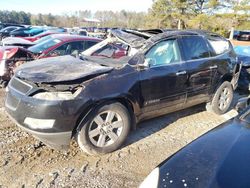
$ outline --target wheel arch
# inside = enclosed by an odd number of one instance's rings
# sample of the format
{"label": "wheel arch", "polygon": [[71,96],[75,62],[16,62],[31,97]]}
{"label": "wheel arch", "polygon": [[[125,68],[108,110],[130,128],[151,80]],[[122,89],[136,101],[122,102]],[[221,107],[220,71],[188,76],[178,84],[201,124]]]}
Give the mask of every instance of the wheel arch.
{"label": "wheel arch", "polygon": [[114,103],[121,103],[128,111],[130,115],[131,121],[131,129],[134,130],[136,129],[136,118],[134,112],[134,106],[132,101],[125,97],[118,97],[114,98],[106,99],[96,102],[94,102],[96,103],[89,106],[89,107],[85,109],[79,117],[75,126],[73,130],[73,134],[71,135],[75,136],[78,131],[80,131],[83,126],[87,123],[89,119],[93,118],[95,113],[98,109],[100,107],[104,105],[106,105]]}
{"label": "wheel arch", "polygon": [[223,82],[227,81],[231,83],[232,79],[233,79],[233,75],[229,73],[225,74],[222,76],[221,77],[219,80],[214,86],[212,90],[212,92],[213,96],[216,91],[219,86],[220,88],[220,86]]}

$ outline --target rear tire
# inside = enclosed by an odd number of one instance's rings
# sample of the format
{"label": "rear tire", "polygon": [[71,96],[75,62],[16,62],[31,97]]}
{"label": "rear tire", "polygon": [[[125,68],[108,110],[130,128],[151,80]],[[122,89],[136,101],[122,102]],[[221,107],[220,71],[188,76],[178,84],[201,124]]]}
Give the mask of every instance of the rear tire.
{"label": "rear tire", "polygon": [[95,155],[104,154],[112,152],[116,150],[123,144],[127,137],[130,130],[131,122],[130,114],[126,108],[122,104],[118,103],[113,103],[111,104],[104,105],[98,108],[94,115],[80,130],[77,135],[77,141],[81,149],[91,155]]}
{"label": "rear tire", "polygon": [[207,103],[206,107],[207,111],[210,111],[215,113],[219,115],[226,113],[229,109],[231,105],[233,98],[233,89],[231,83],[227,81],[225,81],[218,87],[215,93],[211,102],[209,103]]}

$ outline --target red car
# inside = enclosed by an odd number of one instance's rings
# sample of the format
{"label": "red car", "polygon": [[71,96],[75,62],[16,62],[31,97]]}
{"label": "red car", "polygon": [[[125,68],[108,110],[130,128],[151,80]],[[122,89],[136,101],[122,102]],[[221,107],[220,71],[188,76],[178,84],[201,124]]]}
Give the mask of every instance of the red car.
{"label": "red car", "polygon": [[[50,39],[44,41],[26,49],[21,47],[9,46],[4,47],[0,49],[0,83],[4,88],[14,73],[14,70],[20,65],[28,61],[32,61],[32,60],[50,57],[60,56],[67,55],[76,55],[103,40],[84,36],[64,34],[57,34],[51,35]],[[99,52],[91,55],[95,56],[101,56],[113,58],[119,58],[126,55],[126,50],[119,46],[112,44],[102,50],[98,51]],[[108,53],[106,53],[108,47]],[[112,49],[111,54],[110,49]]]}

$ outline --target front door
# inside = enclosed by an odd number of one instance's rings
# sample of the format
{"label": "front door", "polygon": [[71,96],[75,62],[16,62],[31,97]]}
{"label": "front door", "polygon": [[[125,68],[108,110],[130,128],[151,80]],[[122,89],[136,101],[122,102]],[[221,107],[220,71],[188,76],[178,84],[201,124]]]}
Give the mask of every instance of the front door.
{"label": "front door", "polygon": [[186,69],[186,65],[181,59],[181,57],[178,43],[178,39],[174,38],[159,42],[155,45],[147,52],[145,56],[145,60],[149,62],[150,68],[140,71],[140,83],[142,99],[142,108],[144,114],[149,113],[153,116],[156,115],[160,115],[169,111],[174,111],[174,109],[181,108],[185,102],[186,96],[186,84],[187,78]]}

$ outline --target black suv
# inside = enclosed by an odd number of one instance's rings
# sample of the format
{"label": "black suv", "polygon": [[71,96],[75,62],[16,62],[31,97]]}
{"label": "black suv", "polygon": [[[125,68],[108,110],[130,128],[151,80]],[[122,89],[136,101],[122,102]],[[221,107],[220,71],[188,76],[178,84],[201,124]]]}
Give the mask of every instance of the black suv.
{"label": "black suv", "polygon": [[6,110],[12,119],[22,128],[53,148],[62,149],[68,148],[71,138],[76,138],[81,149],[91,154],[96,154],[112,152],[120,147],[125,140],[129,132],[139,121],[162,115],[202,103],[207,103],[207,108],[218,114],[223,114],[229,109],[233,96],[233,91],[237,85],[240,69],[235,53],[230,42],[216,34],[203,31],[166,31],[160,30],[155,32],[124,30],[113,30],[111,37],[87,50],[83,54],[91,54],[98,50],[98,45],[102,48],[106,42],[110,41],[114,42],[114,38],[128,45],[126,56],[117,60],[100,57],[93,57],[80,55],[80,57],[66,56],[43,59],[25,64],[17,71],[7,87]]}

